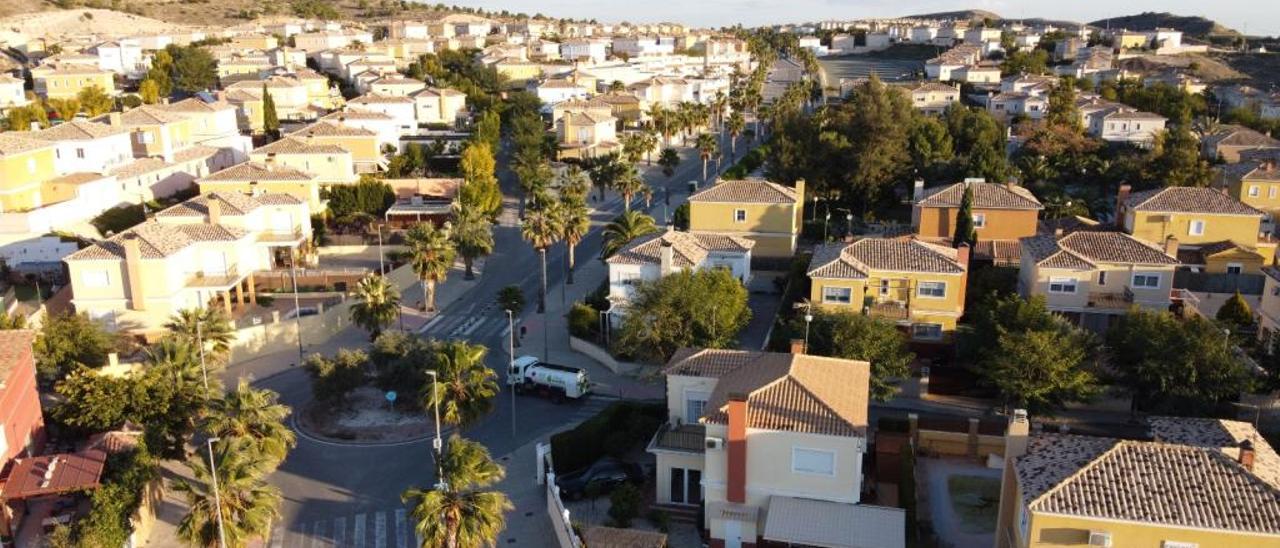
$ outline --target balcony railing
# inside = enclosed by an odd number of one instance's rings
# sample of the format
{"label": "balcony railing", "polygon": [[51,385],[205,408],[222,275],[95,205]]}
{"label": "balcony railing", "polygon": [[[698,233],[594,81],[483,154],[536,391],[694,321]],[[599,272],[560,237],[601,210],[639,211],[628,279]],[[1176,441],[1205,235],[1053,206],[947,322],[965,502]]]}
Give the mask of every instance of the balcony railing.
{"label": "balcony railing", "polygon": [[300,241],[303,237],[303,233],[299,230],[288,231],[282,230],[271,230],[260,233],[256,242],[271,245],[293,245]]}
{"label": "balcony railing", "polygon": [[1089,292],[1087,306],[1091,308],[1114,310],[1127,310],[1134,302],[1134,294],[1128,286],[1125,286],[1122,292]]}
{"label": "balcony railing", "polygon": [[185,286],[193,288],[222,288],[232,286],[239,282],[243,278],[245,274],[240,272],[238,265],[232,264],[220,271],[203,271],[188,273]]}
{"label": "balcony railing", "polygon": [[906,321],[909,317],[909,307],[908,303],[896,301],[884,301],[882,302],[872,302],[866,305],[866,312],[868,316],[896,321]]}
{"label": "balcony railing", "polygon": [[667,422],[661,426],[652,439],[649,445],[650,450],[656,449],[661,450],[700,453],[706,452],[706,441],[705,426],[690,424],[675,425]]}

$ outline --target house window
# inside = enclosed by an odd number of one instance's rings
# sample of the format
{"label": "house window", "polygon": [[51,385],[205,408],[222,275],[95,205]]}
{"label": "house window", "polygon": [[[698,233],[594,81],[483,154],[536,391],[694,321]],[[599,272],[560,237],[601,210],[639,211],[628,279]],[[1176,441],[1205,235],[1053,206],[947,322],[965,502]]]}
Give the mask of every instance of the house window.
{"label": "house window", "polygon": [[1269,198],[1273,199],[1277,197],[1277,187],[1271,185],[1268,189],[1268,198]]}
{"label": "house window", "polygon": [[835,453],[831,451],[794,447],[792,455],[792,473],[831,476],[835,476]]}
{"label": "house window", "polygon": [[1163,541],[1160,548],[1199,548],[1197,543],[1175,541]]}
{"label": "house window", "polygon": [[985,213],[974,213],[972,216],[973,224],[975,228],[981,228],[985,227]]}
{"label": "house window", "polygon": [[1250,185],[1248,192],[1249,197],[1258,197],[1260,194],[1260,188],[1256,185]]}
{"label": "house window", "polygon": [[1242,274],[1242,263],[1228,263],[1226,267],[1226,274]]}
{"label": "house window", "polygon": [[946,291],[946,282],[937,282],[923,281],[918,283],[917,294],[919,297],[930,298],[941,298],[945,297]]}
{"label": "house window", "polygon": [[746,209],[737,209],[734,213],[734,221],[740,223],[746,222]]}
{"label": "house window", "polygon": [[1105,286],[1106,282],[1106,276],[1107,272],[1105,271],[1099,271],[1098,276],[1098,282],[1097,282],[1099,286]]}
{"label": "house window", "polygon": [[701,391],[686,391],[685,396],[685,420],[686,424],[697,424],[699,419],[703,416],[707,402],[709,398],[709,393]]}
{"label": "house window", "polygon": [[1049,293],[1073,294],[1076,292],[1077,284],[1077,280],[1074,278],[1058,277],[1051,277],[1049,285]]}
{"label": "house window", "polygon": [[890,288],[891,282],[886,279],[880,280],[879,294],[882,296],[888,296],[890,293]]}
{"label": "house window", "polygon": [[76,157],[79,159],[83,159],[86,157],[84,148],[77,148],[76,151]]}
{"label": "house window", "polygon": [[912,325],[912,338],[919,340],[940,340],[942,337],[942,324],[918,323]]}
{"label": "house window", "polygon": [[81,278],[85,287],[94,288],[100,288],[109,286],[110,280],[107,270],[90,270],[82,273]]}
{"label": "house window", "polygon": [[1138,288],[1158,288],[1160,284],[1160,276],[1157,274],[1134,274],[1132,286]]}
{"label": "house window", "polygon": [[1205,221],[1201,220],[1191,220],[1189,228],[1189,234],[1197,236],[1204,234],[1205,225]]}
{"label": "house window", "polygon": [[824,287],[822,297],[823,303],[828,303],[847,304],[851,303],[852,289],[843,287]]}

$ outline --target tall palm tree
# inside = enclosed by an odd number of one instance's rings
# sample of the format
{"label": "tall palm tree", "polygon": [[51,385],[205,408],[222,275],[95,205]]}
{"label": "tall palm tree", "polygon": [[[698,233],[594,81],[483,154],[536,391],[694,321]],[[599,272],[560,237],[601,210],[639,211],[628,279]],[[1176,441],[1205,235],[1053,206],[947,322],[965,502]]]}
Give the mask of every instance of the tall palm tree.
{"label": "tall palm tree", "polygon": [[716,135],[709,133],[703,133],[698,136],[696,144],[702,164],[702,177],[704,182],[707,182],[707,173],[708,161],[719,153],[719,143]]}
{"label": "tall palm tree", "polygon": [[441,474],[439,489],[426,489],[410,488],[403,492],[402,501],[410,506],[416,532],[421,541],[421,548],[496,547],[498,534],[505,528],[504,512],[514,507],[503,492],[484,490],[504,478],[505,470],[492,460],[486,448],[481,444],[461,438],[455,434],[450,439],[440,459]]}
{"label": "tall palm tree", "polygon": [[513,169],[520,183],[523,193],[522,200],[526,200],[530,196],[544,190],[554,177],[554,173],[545,158],[539,154],[527,154],[519,154],[513,163]]}
{"label": "tall palm tree", "polygon": [[203,341],[207,359],[221,362],[229,356],[231,342],[233,338],[233,325],[222,309],[205,307],[184,309],[171,316],[164,327],[171,332],[190,341],[194,347],[197,337]]}
{"label": "tall palm tree", "polygon": [[564,169],[559,175],[558,187],[561,196],[567,199],[572,199],[585,200],[590,189],[592,182],[588,174],[580,166],[571,164]]}
{"label": "tall palm tree", "polygon": [[202,399],[213,395],[204,392],[204,382],[207,376],[211,393],[221,392],[220,382],[217,374],[220,368],[216,362],[212,362],[206,358],[205,363],[201,363],[198,344],[180,335],[170,335],[164,337],[156,343],[146,348],[144,361],[148,369],[166,379],[180,391],[196,392]]}
{"label": "tall palm tree", "polygon": [[483,362],[488,349],[484,346],[460,340],[434,342],[430,357],[430,365],[438,374],[437,382],[424,384],[423,405],[429,413],[439,400],[442,423],[458,426],[469,425],[492,409],[494,396],[498,393],[496,373]]}
{"label": "tall palm tree", "polygon": [[736,140],[742,133],[745,128],[745,118],[740,111],[735,110],[727,119],[726,124],[728,130],[731,138],[731,159],[736,159]]}
{"label": "tall palm tree", "polygon": [[652,126],[662,137],[664,144],[670,144],[671,136],[677,131],[678,123],[676,112],[667,109],[660,103],[654,103],[650,108],[648,114],[650,118]]}
{"label": "tall palm tree", "polygon": [[541,263],[541,286],[538,309],[538,313],[546,313],[547,280],[546,253],[548,248],[559,240],[562,232],[561,217],[556,210],[556,202],[551,202],[525,212],[525,216],[521,223],[521,235],[526,240],[539,252]]}
{"label": "tall palm tree", "polygon": [[568,271],[566,284],[574,284],[575,254],[575,248],[585,237],[590,229],[590,217],[588,209],[584,201],[580,198],[569,197],[563,200],[563,205],[557,212],[563,217],[560,221],[562,229],[561,234],[567,246]]}
{"label": "tall palm tree", "polygon": [[462,256],[465,268],[464,279],[471,280],[475,278],[473,263],[476,258],[493,253],[495,245],[493,234],[493,225],[488,215],[474,209],[464,209],[455,201],[454,208],[454,216],[455,222],[451,235],[458,254]]}
{"label": "tall palm tree", "polygon": [[251,388],[247,379],[241,378],[235,390],[227,392],[224,397],[211,401],[204,423],[204,428],[209,435],[224,438],[245,438],[253,441],[256,450],[278,462],[283,461],[289,450],[296,446],[296,435],[283,422],[292,411],[288,406],[278,403],[278,394],[271,390]]}
{"label": "tall palm tree", "polygon": [[204,548],[219,546],[219,514],[228,548],[240,548],[246,546],[250,540],[266,538],[273,520],[279,517],[279,506],[282,499],[279,489],[268,484],[264,478],[274,467],[270,457],[253,450],[250,440],[242,438],[225,438],[216,443],[212,462],[216,471],[217,494],[213,489],[214,474],[210,473],[210,463],[206,451],[200,451],[186,462],[194,474],[192,480],[181,479],[173,482],[173,489],[185,496],[189,510],[179,523],[178,536],[189,545]]}
{"label": "tall palm tree", "polygon": [[679,165],[681,160],[677,151],[673,148],[666,148],[661,151],[658,162],[663,169],[663,173],[668,177],[673,176],[675,168]]}
{"label": "tall palm tree", "polygon": [[626,211],[603,228],[603,242],[602,255],[607,258],[617,252],[628,243],[638,237],[657,232],[659,230],[653,218],[650,216],[637,211]]}
{"label": "tall palm tree", "polygon": [[631,211],[631,203],[634,196],[645,193],[649,186],[640,175],[635,167],[629,164],[625,164],[622,171],[619,175],[613,182],[613,186],[616,191],[624,197],[624,211]]}
{"label": "tall palm tree", "polygon": [[648,128],[643,128],[640,133],[642,145],[642,147],[645,152],[646,161],[646,165],[652,165],[652,151],[658,146],[659,142],[657,134],[652,130]]}
{"label": "tall palm tree", "polygon": [[356,300],[350,308],[350,317],[353,323],[370,333],[371,340],[375,339],[395,320],[400,302],[399,291],[384,276],[372,273],[357,282],[354,294]]}
{"label": "tall palm tree", "polygon": [[410,262],[415,272],[420,278],[424,292],[424,309],[429,312],[435,311],[435,291],[438,283],[445,281],[448,272],[454,263],[456,249],[449,237],[449,224],[439,228],[428,222],[420,222],[411,227],[405,235],[405,241],[410,253]]}
{"label": "tall palm tree", "polygon": [[644,145],[644,137],[642,133],[638,132],[632,132],[630,133],[624,133],[619,139],[623,149],[623,156],[629,163],[637,163],[643,156],[645,152]]}

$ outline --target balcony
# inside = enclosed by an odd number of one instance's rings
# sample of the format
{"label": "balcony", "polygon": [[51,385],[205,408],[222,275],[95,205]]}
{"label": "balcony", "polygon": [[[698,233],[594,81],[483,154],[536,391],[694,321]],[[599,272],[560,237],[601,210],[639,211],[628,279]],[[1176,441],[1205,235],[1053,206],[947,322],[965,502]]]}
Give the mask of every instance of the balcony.
{"label": "balcony", "polygon": [[872,317],[895,321],[908,321],[910,312],[908,303],[897,301],[883,301],[881,302],[871,302],[866,305],[866,314]]}
{"label": "balcony", "polygon": [[1090,308],[1110,310],[1127,310],[1134,302],[1134,295],[1131,289],[1126,285],[1121,292],[1089,292],[1088,297],[1087,306]]}
{"label": "balcony", "polygon": [[273,247],[277,246],[292,247],[300,244],[304,236],[300,229],[291,231],[283,230],[270,230],[259,233],[256,243]]}
{"label": "balcony", "polygon": [[650,442],[648,450],[675,451],[694,453],[704,453],[706,449],[705,426],[698,424],[691,424],[675,425],[668,423],[662,425]]}
{"label": "balcony", "polygon": [[185,286],[189,288],[200,289],[230,289],[243,279],[248,273],[241,273],[237,265],[231,264],[221,271],[204,271],[188,273]]}

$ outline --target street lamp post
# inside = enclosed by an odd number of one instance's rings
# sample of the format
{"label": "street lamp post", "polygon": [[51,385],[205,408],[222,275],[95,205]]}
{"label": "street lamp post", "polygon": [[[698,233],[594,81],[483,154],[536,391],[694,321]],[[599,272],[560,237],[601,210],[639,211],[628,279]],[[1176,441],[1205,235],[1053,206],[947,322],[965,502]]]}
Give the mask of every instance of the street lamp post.
{"label": "street lamp post", "polygon": [[847,235],[852,236],[853,232],[852,231],[852,226],[853,216],[851,212],[846,213],[847,229]]}
{"label": "street lamp post", "polygon": [[828,227],[831,216],[829,211],[825,213],[824,222],[824,235],[823,242],[826,242],[828,239]]}
{"label": "street lamp post", "polygon": [[383,244],[382,232],[383,224],[376,224],[378,241],[379,257],[379,275],[381,276],[386,274],[385,265],[385,256]]}
{"label": "street lamp post", "polygon": [[804,343],[804,352],[808,355],[808,350],[810,327],[812,321],[815,317],[809,312],[807,312],[804,317],[806,323]]}
{"label": "street lamp post", "polygon": [[220,548],[226,548],[226,543],[219,489],[217,478],[217,472],[213,449],[213,444],[221,439],[218,437],[210,437],[206,443],[209,452],[210,476],[215,499],[215,511],[217,518]]}
{"label": "street lamp post", "polygon": [[437,476],[438,480],[435,486],[438,490],[447,490],[447,485],[443,477],[443,471],[441,462],[442,444],[442,440],[440,428],[439,407],[440,394],[438,390],[438,372],[433,370],[429,370],[425,372],[431,377],[433,394],[434,406],[435,437],[432,442],[437,468]]}
{"label": "street lamp post", "polygon": [[208,398],[209,392],[209,385],[208,374],[205,356],[205,352],[202,337],[202,322],[198,320],[196,323],[196,330],[197,342],[199,349],[199,357],[202,370],[204,388],[206,400]]}
{"label": "street lamp post", "polygon": [[290,269],[295,305],[295,322],[297,330],[297,339],[299,359],[300,366],[304,360],[304,353],[302,331],[301,321],[302,313],[300,306],[300,301],[296,276],[296,259],[293,248],[289,248],[290,262]]}
{"label": "street lamp post", "polygon": [[[514,372],[514,342],[515,338],[513,310],[506,309],[509,325],[508,347],[509,361],[507,374],[509,378]],[[508,377],[508,384],[511,395],[511,413],[512,417],[511,422],[513,440],[516,436],[517,430],[515,404],[516,404],[515,391],[515,383],[514,385]]]}

